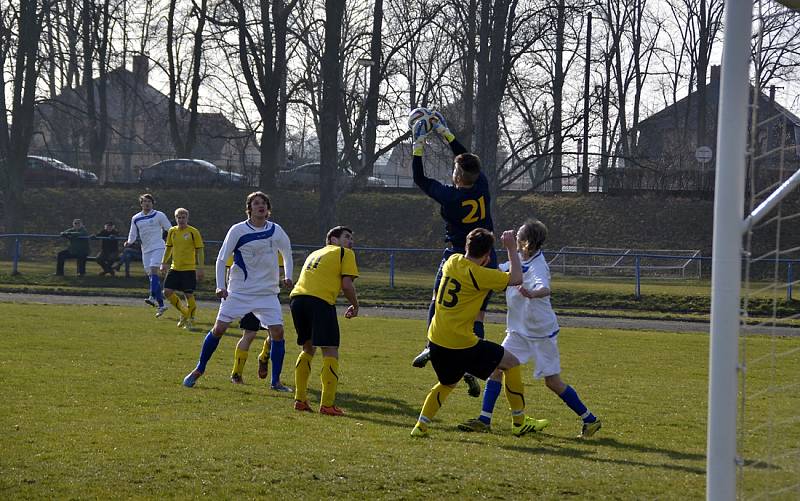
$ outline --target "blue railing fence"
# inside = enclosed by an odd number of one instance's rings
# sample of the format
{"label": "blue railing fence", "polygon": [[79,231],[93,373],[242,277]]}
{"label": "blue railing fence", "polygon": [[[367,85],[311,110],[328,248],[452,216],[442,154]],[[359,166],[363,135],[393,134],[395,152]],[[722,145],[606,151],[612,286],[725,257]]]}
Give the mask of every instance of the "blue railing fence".
{"label": "blue railing fence", "polygon": [[[696,263],[698,269],[710,270],[711,257],[696,255],[691,256],[659,254],[643,252],[583,252],[559,250],[555,251],[544,251],[554,276],[581,276],[620,279],[632,279],[636,299],[642,298],[642,280],[663,281],[678,278],[685,278],[685,274],[678,274],[675,270],[685,269],[687,263]],[[360,247],[353,249],[357,252],[359,267],[364,270],[386,272],[389,287],[395,288],[398,276],[407,271],[430,271],[430,283],[420,284],[416,277],[413,285],[432,285],[434,272],[440,261],[442,248],[404,248]],[[54,261],[57,251],[64,246],[64,239],[58,234],[0,234],[0,246],[12,242],[11,274],[19,274],[20,264],[26,259],[39,262]],[[777,262],[779,275],[786,281],[775,285],[786,290],[786,299],[791,301],[796,283],[794,270],[800,264],[800,260],[780,258],[751,263],[751,277],[762,280],[770,280],[774,275]],[[299,274],[300,267],[308,254],[321,246],[315,245],[293,244],[295,275]],[[222,240],[206,240],[206,264],[210,266],[214,261]],[[126,277],[131,275],[129,261],[125,266]],[[89,240],[101,240],[106,237],[90,237]],[[124,241],[127,237],[117,237],[116,240]],[[612,264],[591,264],[599,261]],[[505,253],[499,252],[501,262]],[[24,248],[28,248],[27,259]],[[694,272],[690,275],[695,278]]]}

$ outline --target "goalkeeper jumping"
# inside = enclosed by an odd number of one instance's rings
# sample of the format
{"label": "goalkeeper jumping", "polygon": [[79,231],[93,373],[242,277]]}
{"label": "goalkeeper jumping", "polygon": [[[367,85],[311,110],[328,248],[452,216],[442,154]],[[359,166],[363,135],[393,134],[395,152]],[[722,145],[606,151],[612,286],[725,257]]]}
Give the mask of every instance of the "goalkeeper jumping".
{"label": "goalkeeper jumping", "polygon": [[[493,222],[490,211],[491,197],[487,178],[481,171],[481,164],[478,156],[467,151],[450,130],[442,114],[436,111],[430,119],[433,129],[447,141],[454,155],[454,163],[452,176],[453,184],[447,185],[425,176],[422,158],[427,136],[424,119],[417,122],[412,129],[413,141],[413,153],[412,167],[414,183],[427,195],[440,204],[440,213],[445,222],[445,239],[447,246],[444,250],[433,288],[433,294],[428,314],[428,326],[435,312],[435,299],[442,277],[443,266],[452,254],[465,254],[466,238],[470,231],[477,228],[493,231]],[[473,331],[478,338],[484,339],[484,319],[491,291],[484,300],[473,326]],[[470,374],[466,374],[463,380],[467,383],[469,395],[473,397],[479,397],[482,389],[476,378]],[[413,367],[425,367],[430,357],[428,346],[412,362]],[[492,247],[489,264],[485,265],[490,268],[497,268],[497,255]]]}

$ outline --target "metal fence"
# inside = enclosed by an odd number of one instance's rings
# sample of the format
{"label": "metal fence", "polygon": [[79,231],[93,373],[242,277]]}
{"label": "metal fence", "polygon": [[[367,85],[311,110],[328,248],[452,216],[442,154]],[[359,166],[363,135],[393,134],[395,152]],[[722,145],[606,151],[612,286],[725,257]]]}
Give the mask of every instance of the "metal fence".
{"label": "metal fence", "polygon": [[[677,278],[697,280],[708,275],[711,258],[702,256],[696,251],[674,255],[656,251],[639,252],[629,249],[616,252],[588,252],[562,249],[557,251],[544,251],[554,277],[580,275],[595,278],[607,278],[617,282],[631,280],[636,299],[641,298],[643,278],[650,282],[668,282]],[[360,270],[379,276],[384,275],[389,288],[408,286],[416,287],[432,285],[434,272],[440,263],[442,249],[411,248],[355,247]],[[26,273],[25,266],[40,273],[43,265],[55,265],[55,255],[65,244],[60,235],[44,234],[0,234],[0,246],[4,245],[10,252],[10,260],[0,268],[0,275]],[[793,300],[793,287],[796,281],[795,271],[800,264],[798,259],[781,259],[759,262],[755,267],[751,264],[751,277],[769,280],[778,272],[785,280],[779,287],[785,287],[787,300]],[[295,244],[293,248],[293,258],[297,274],[307,254],[320,246]],[[206,265],[213,265],[222,240],[206,240]],[[141,267],[125,263],[126,276],[143,274]]]}

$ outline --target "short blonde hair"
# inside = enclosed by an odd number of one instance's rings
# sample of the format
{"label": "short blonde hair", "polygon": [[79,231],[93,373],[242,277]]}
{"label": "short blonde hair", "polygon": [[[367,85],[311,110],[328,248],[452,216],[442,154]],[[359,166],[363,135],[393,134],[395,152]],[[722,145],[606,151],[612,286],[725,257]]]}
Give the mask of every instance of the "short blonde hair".
{"label": "short blonde hair", "polygon": [[177,208],[174,213],[175,218],[176,217],[181,214],[186,214],[188,217],[189,212],[187,209],[183,208]]}

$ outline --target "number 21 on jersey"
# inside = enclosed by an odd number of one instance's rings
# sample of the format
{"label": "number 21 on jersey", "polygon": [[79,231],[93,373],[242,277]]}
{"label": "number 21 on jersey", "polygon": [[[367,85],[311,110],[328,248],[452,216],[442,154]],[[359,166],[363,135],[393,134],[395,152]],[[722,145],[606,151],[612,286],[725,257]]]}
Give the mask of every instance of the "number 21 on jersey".
{"label": "number 21 on jersey", "polygon": [[477,200],[471,199],[462,201],[462,207],[469,207],[469,213],[462,219],[462,223],[475,223],[486,218],[486,212],[484,196],[480,196]]}

